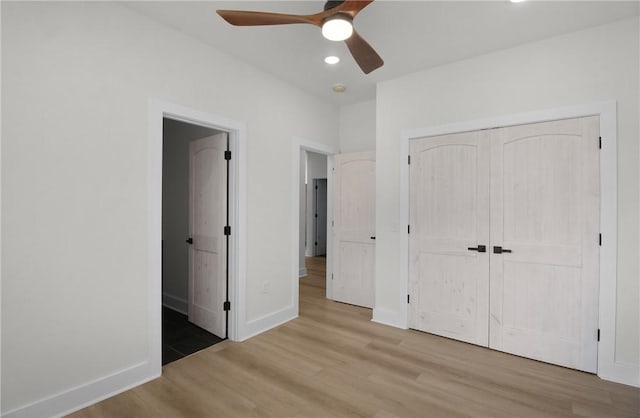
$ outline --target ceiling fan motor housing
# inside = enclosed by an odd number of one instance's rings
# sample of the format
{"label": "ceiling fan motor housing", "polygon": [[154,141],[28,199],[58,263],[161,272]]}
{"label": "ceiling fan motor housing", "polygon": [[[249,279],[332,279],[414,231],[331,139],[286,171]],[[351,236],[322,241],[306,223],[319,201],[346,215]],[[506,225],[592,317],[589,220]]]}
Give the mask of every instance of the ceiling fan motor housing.
{"label": "ceiling fan motor housing", "polygon": [[324,11],[326,11],[334,8],[338,6],[344,2],[343,0],[330,0],[326,2],[324,6]]}
{"label": "ceiling fan motor housing", "polygon": [[344,20],[353,24],[353,20],[352,16],[346,13],[342,13],[338,12],[339,13],[336,13],[326,17],[323,22],[324,23],[331,20],[336,19],[340,19]]}

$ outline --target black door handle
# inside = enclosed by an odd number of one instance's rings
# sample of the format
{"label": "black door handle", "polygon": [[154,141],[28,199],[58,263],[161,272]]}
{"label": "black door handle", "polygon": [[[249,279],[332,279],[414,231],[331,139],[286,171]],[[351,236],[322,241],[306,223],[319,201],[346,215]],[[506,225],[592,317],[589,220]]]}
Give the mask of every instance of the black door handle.
{"label": "black door handle", "polygon": [[374,236],[370,236],[370,239],[374,240],[377,238]]}
{"label": "black door handle", "polygon": [[476,251],[480,253],[482,253],[486,252],[486,246],[484,245],[479,245],[476,247],[468,247],[468,250],[471,251]]}
{"label": "black door handle", "polygon": [[512,250],[508,249],[505,249],[500,246],[494,246],[493,249],[493,253],[495,254],[508,253],[512,253]]}
{"label": "black door handle", "polygon": [[186,241],[186,243],[191,244],[193,244],[193,238],[189,237]]}

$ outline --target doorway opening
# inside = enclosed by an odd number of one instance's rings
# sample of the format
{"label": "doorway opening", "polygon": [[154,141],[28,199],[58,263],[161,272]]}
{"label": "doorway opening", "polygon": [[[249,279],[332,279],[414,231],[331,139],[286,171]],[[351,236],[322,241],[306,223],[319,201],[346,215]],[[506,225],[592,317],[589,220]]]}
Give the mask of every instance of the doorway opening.
{"label": "doorway opening", "polygon": [[[163,179],[163,128],[164,120],[169,119],[215,130],[227,134],[227,142],[229,151],[224,150],[225,160],[228,151],[231,159],[227,165],[226,177],[229,181],[228,186],[228,222],[224,229],[228,270],[227,299],[224,303],[225,313],[228,318],[228,338],[233,341],[241,341],[246,334],[245,324],[246,288],[246,262],[247,256],[246,235],[246,127],[243,122],[152,98],[149,102],[149,114],[148,207],[148,288],[147,299],[149,328],[148,376],[157,377],[162,376],[162,211],[163,183],[169,179]],[[181,240],[189,237],[183,236]]]}
{"label": "doorway opening", "polygon": [[229,223],[229,145],[228,132],[218,129],[164,117],[163,122],[162,195],[162,366],[222,341],[228,337],[229,265],[229,237],[227,230]]}
{"label": "doorway opening", "polygon": [[321,152],[300,148],[300,168],[299,237],[299,287],[300,297],[304,297],[304,289],[308,288],[321,293],[323,297],[330,297],[328,267],[330,241],[328,231],[331,220],[328,211],[330,196],[330,187],[328,163],[328,155]]}

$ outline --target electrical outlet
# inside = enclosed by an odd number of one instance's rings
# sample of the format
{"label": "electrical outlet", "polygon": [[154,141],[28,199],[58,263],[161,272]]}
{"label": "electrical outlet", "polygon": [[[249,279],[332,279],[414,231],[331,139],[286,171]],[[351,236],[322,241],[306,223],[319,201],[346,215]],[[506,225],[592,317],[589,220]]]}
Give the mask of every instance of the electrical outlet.
{"label": "electrical outlet", "polygon": [[262,293],[265,294],[269,293],[270,287],[270,282],[268,281],[264,281],[263,284],[262,289]]}

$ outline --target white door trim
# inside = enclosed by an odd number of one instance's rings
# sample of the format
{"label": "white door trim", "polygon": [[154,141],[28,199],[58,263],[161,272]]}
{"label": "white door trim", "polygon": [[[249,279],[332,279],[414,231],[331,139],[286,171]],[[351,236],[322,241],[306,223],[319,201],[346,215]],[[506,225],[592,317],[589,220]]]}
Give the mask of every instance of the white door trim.
{"label": "white door trim", "polygon": [[246,154],[246,124],[227,118],[155,99],[149,99],[149,123],[148,200],[148,260],[149,278],[148,282],[149,336],[149,360],[159,376],[161,372],[161,248],[162,202],[162,152],[163,148],[162,123],[164,117],[214,129],[228,132],[232,154],[230,173],[229,213],[232,232],[230,240],[229,289],[229,299],[231,303],[231,310],[229,316],[229,339],[236,341],[242,340],[245,333],[246,315]]}
{"label": "white door trim", "polygon": [[[409,225],[409,173],[407,159],[409,152],[409,140],[417,138],[501,127],[596,115],[600,117],[600,133],[602,137],[601,166],[600,174],[601,190],[600,224],[603,241],[600,250],[600,262],[599,327],[601,331],[601,337],[598,347],[598,374],[601,378],[630,385],[639,386],[639,366],[617,362],[615,357],[616,327],[617,229],[617,106],[615,101],[603,102],[536,111],[454,123],[445,125],[402,131],[400,141],[400,225]],[[400,267],[400,295],[408,295],[408,280],[409,240],[407,235],[402,234],[399,251],[401,260]],[[396,325],[406,328],[408,324],[408,307],[404,302],[399,315],[405,322]]]}
{"label": "white door trim", "polygon": [[296,317],[298,316],[299,302],[299,270],[300,266],[299,259],[300,237],[299,239],[300,197],[300,154],[302,150],[309,151],[327,156],[327,226],[326,271],[326,297],[332,299],[332,284],[330,279],[332,271],[333,251],[332,239],[333,205],[333,155],[339,153],[335,147],[317,143],[304,139],[298,137],[294,137],[292,151],[292,199],[291,203],[292,213],[292,234],[291,238],[292,246],[292,299]]}

